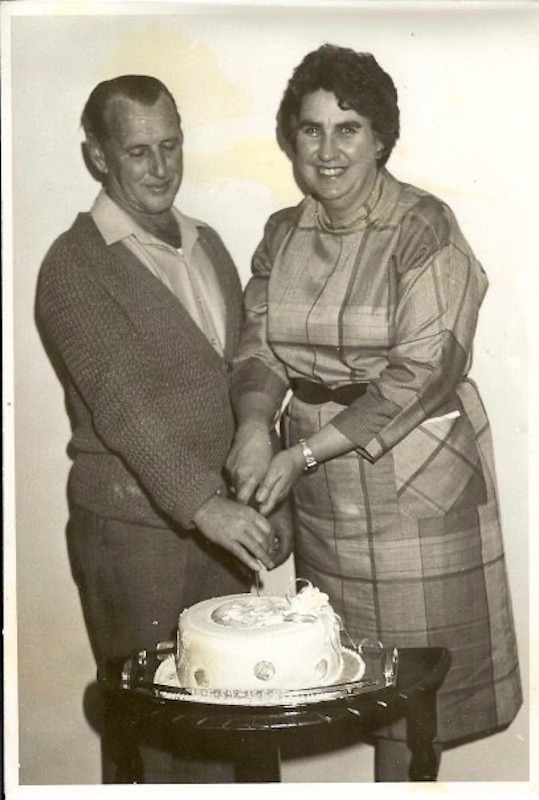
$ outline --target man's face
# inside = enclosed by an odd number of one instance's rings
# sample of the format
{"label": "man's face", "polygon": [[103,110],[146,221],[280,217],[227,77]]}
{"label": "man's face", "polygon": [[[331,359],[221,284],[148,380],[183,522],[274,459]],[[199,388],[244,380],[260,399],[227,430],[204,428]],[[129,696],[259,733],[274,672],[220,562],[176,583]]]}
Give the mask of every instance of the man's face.
{"label": "man's face", "polygon": [[182,142],[183,135],[174,105],[168,96],[161,94],[153,105],[147,106],[121,96],[111,100],[104,114],[110,138],[101,144],[95,143],[92,158],[101,171],[106,173],[105,183],[108,194],[119,206],[132,215],[158,215],[170,210],[181,183],[183,168]]}

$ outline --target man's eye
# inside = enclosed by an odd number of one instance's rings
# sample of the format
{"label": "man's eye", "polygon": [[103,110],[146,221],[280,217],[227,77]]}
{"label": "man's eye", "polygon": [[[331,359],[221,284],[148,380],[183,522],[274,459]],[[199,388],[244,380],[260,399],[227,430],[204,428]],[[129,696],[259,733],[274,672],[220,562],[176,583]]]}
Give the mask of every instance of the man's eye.
{"label": "man's eye", "polygon": [[136,148],[129,151],[129,156],[135,158],[139,158],[144,154],[144,150],[140,148]]}
{"label": "man's eye", "polygon": [[165,150],[169,150],[170,151],[174,150],[177,146],[178,142],[174,140],[175,141],[168,141],[163,143],[162,145]]}

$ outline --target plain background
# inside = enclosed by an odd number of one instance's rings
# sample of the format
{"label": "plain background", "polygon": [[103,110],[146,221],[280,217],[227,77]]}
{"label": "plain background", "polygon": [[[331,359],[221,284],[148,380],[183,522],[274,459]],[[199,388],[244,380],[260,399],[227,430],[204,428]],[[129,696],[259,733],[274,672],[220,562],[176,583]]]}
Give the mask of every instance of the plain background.
{"label": "plain background", "polygon": [[[77,211],[90,208],[98,188],[85,169],[80,154],[79,116],[88,94],[98,81],[128,72],[152,74],[166,83],[178,101],[185,133],[185,176],[176,205],[216,227],[234,257],[244,284],[250,272],[250,259],[269,213],[301,199],[288,162],[274,141],[275,113],[290,72],[308,52],[326,41],[373,53],[398,86],[402,134],[387,167],[396,177],[431,191],[451,204],[466,236],[487,271],[491,284],[479,319],[472,376],[478,382],[492,424],[508,566],[526,701],[515,723],[505,733],[444,754],[440,781],[529,781],[530,660],[534,642],[529,626],[528,457],[531,453],[527,398],[531,356],[527,325],[533,314],[532,244],[537,110],[532,77],[538,66],[539,18],[532,4],[409,3],[213,4],[188,3],[57,4],[3,3],[4,110],[13,125],[4,125],[4,318],[6,470],[5,565],[8,782],[36,788],[36,797],[58,797],[63,784],[72,798],[75,784],[93,786],[100,781],[98,738],[83,710],[83,696],[94,679],[94,665],[65,548],[68,423],[61,388],[42,347],[32,314],[39,264],[55,237],[71,224]],[[283,764],[283,783],[372,781],[372,750],[366,745]],[[266,589],[285,590],[293,574],[290,562],[266,578]],[[125,790],[154,797],[148,787],[130,787]]]}

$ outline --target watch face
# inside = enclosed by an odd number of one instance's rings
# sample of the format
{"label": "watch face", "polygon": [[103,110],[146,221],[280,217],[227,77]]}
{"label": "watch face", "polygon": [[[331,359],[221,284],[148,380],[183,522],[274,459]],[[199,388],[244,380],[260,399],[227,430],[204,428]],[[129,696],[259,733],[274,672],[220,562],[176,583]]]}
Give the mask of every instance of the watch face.
{"label": "watch face", "polygon": [[305,471],[314,471],[318,467],[318,463],[311,450],[304,439],[300,439],[299,443],[302,449],[303,454],[305,462]]}
{"label": "watch face", "polygon": [[306,464],[308,468],[312,468],[316,463],[316,461],[311,454],[310,454],[305,453],[305,458]]}

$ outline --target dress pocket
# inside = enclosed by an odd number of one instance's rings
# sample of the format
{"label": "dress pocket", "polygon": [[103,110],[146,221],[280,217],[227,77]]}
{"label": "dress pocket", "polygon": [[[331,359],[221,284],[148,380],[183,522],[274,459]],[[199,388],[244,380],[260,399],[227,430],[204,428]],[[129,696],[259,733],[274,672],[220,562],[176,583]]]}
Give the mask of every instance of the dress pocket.
{"label": "dress pocket", "polygon": [[401,512],[415,518],[439,516],[484,504],[487,500],[487,491],[480,456],[473,429],[466,415],[462,412],[457,415],[450,413],[440,417],[427,419],[392,449],[397,493]]}

